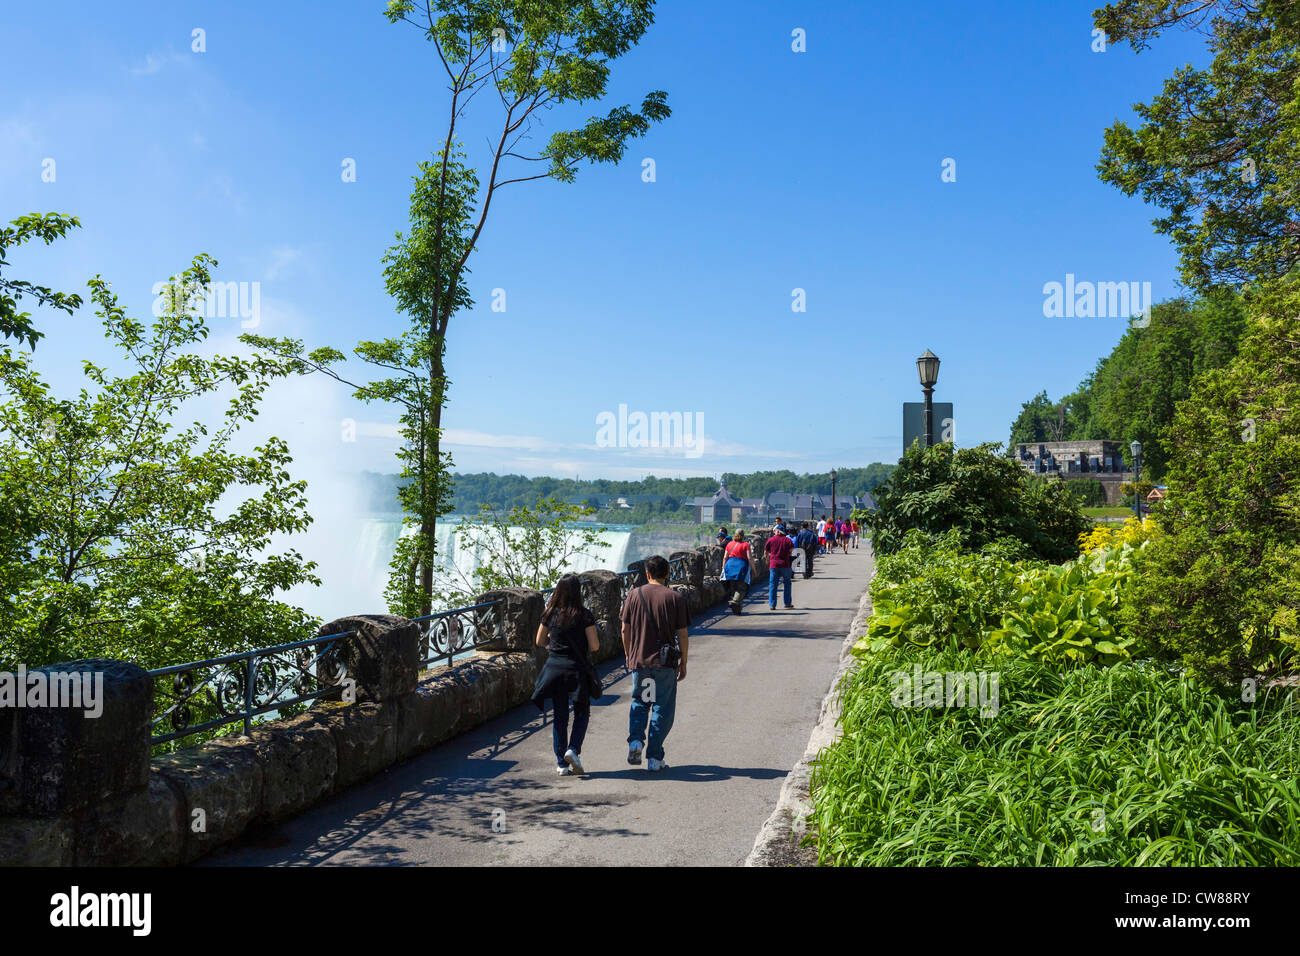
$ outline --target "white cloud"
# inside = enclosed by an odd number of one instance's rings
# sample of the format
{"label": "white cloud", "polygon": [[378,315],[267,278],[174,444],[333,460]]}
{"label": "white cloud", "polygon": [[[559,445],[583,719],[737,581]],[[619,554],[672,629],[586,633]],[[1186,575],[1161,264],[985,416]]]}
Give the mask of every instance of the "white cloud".
{"label": "white cloud", "polygon": [[271,262],[265,270],[265,279],[271,281],[279,278],[286,268],[303,259],[305,251],[301,248],[285,245],[275,247],[271,251]]}
{"label": "white cloud", "polygon": [[180,62],[190,62],[190,57],[172,50],[152,52],[146,54],[143,63],[135,66],[128,67],[128,71],[131,75],[138,76],[154,75],[162,71],[166,66]]}
{"label": "white cloud", "polygon": [[534,436],[523,436],[504,434],[494,434],[473,430],[448,428],[443,431],[444,444],[454,446],[484,448],[513,448],[537,451],[585,447],[576,445],[566,446]]}

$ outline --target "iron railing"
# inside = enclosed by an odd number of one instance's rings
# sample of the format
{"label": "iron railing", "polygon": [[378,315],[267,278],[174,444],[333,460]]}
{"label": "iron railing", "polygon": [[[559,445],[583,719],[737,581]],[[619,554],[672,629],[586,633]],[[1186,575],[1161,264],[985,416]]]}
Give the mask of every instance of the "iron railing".
{"label": "iron railing", "polygon": [[482,646],[504,638],[505,612],[505,598],[479,604],[440,612],[414,620],[422,626],[418,646],[419,664],[422,669],[440,663],[450,666],[457,655],[468,653]]}
{"label": "iron railing", "polygon": [[617,575],[620,587],[620,609],[626,601],[631,591],[636,587],[639,576],[637,572],[633,571],[625,571]]}
{"label": "iron railing", "polygon": [[253,718],[303,702],[340,694],[342,681],[347,677],[346,669],[335,655],[339,640],[356,632],[344,632],[271,647],[241,652],[207,660],[164,667],[147,672],[154,682],[156,716],[151,723],[151,744],[162,744],[242,720],[244,735],[250,734]]}
{"label": "iron railing", "polygon": [[[146,673],[154,681],[155,717],[151,724],[151,744],[162,744],[241,721],[244,735],[250,734],[254,718],[307,702],[341,695],[341,685],[348,675],[336,653],[340,640],[356,634],[352,631],[155,669]],[[450,666],[457,656],[504,638],[505,599],[440,612],[413,620],[420,625],[419,665],[424,668],[440,663]],[[682,557],[669,561],[669,583],[688,583],[687,562]],[[634,570],[618,573],[621,607],[640,577]],[[581,582],[584,604],[590,604],[594,597],[587,582]],[[547,596],[554,587],[541,592]]]}

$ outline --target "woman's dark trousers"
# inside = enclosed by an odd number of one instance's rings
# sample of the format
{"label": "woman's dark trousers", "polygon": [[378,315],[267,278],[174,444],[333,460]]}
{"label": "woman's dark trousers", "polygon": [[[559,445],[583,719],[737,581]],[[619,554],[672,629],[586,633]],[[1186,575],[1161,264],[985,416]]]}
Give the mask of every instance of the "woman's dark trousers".
{"label": "woman's dark trousers", "polygon": [[590,714],[590,702],[573,702],[573,726],[572,735],[568,732],[570,700],[567,694],[561,693],[552,697],[553,717],[553,745],[558,765],[564,765],[564,752],[571,747],[576,753],[581,754],[582,745],[588,726]]}

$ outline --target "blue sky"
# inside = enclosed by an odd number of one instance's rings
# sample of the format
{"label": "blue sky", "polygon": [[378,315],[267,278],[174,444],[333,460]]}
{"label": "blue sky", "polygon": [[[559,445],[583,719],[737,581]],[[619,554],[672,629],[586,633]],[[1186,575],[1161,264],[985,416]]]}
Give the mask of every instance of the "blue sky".
{"label": "blue sky", "polygon": [[[943,359],[936,400],[954,402],[958,444],[1004,440],[1021,403],[1044,388],[1055,397],[1071,390],[1123,333],[1123,318],[1044,318],[1043,285],[1073,273],[1078,280],[1150,282],[1156,301],[1178,294],[1174,251],[1149,225],[1155,211],[1097,181],[1095,167],[1105,127],[1154,94],[1177,65],[1207,59],[1199,37],[1173,35],[1138,57],[1125,46],[1092,52],[1091,2],[695,2],[664,0],[642,45],[615,64],[607,108],[665,89],[674,116],[631,145],[621,165],[583,168],[574,184],[524,183],[500,191],[470,268],[476,308],[453,319],[449,336],[450,402],[444,421],[458,470],[616,478],[781,468],[807,472],[897,459],[901,449],[901,402],[920,398],[913,359],[928,347]],[[218,280],[260,283],[259,332],[344,349],[405,327],[383,290],[380,257],[406,223],[410,178],[443,132],[447,99],[431,49],[411,26],[388,24],[380,3],[67,3],[54,15],[39,5],[10,6],[3,15],[6,85],[0,104],[0,218],[51,210],[80,216],[84,228],[52,248],[28,247],[13,255],[13,274],[72,291],[100,272],[135,313],[148,315],[156,284],[203,251],[219,259]],[[252,438],[270,431],[287,437],[305,469],[394,470],[394,410],[354,403],[339,384],[310,379],[276,386]],[[699,452],[597,447],[596,416],[620,407],[701,415],[706,441]],[[74,318],[42,314],[38,363],[62,390],[77,387],[82,359],[107,357],[95,316],[86,308]],[[473,107],[464,145],[482,163],[496,113],[486,95]],[[212,319],[214,348],[236,350],[239,318]],[[593,106],[550,116],[542,135],[592,114]],[[356,182],[341,181],[343,159],[356,160]],[[957,182],[941,181],[944,159],[956,160]],[[791,311],[793,289],[805,290],[806,313]],[[357,421],[357,441],[343,442],[342,420]],[[655,159],[656,182],[642,181],[643,158]],[[806,30],[806,52],[791,51],[794,29]],[[193,29],[205,30],[206,52],[191,51]],[[492,311],[493,289],[505,290],[506,311]],[[42,182],[43,160],[55,160],[55,182]]]}

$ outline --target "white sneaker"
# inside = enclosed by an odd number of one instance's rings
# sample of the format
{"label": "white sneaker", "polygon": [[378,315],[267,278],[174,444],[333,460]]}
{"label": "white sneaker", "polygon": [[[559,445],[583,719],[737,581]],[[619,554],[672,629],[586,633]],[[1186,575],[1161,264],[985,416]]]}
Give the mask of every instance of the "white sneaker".
{"label": "white sneaker", "polygon": [[574,773],[573,769],[567,765],[561,765],[556,767],[557,774],[562,775],[573,775]]}
{"label": "white sneaker", "polygon": [[656,772],[662,770],[666,765],[664,761],[654,758],[649,758],[647,762],[647,771]]}
{"label": "white sneaker", "polygon": [[632,741],[629,745],[627,760],[628,764],[636,765],[641,763],[643,746],[640,741]]}
{"label": "white sneaker", "polygon": [[564,760],[573,773],[579,775],[584,775],[585,771],[578,755],[571,747],[564,753]]}

